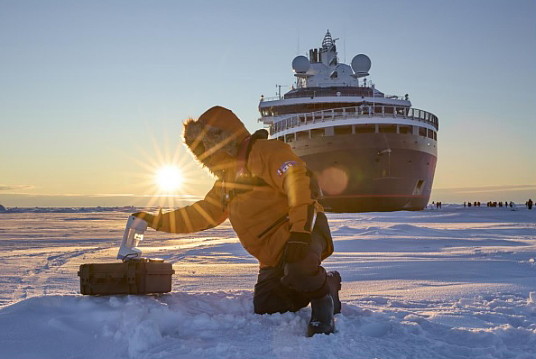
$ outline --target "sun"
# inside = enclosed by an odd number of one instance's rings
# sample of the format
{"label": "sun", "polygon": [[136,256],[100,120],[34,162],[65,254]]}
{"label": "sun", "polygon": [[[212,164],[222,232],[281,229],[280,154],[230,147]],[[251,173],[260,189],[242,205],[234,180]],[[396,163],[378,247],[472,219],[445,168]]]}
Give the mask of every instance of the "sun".
{"label": "sun", "polygon": [[155,173],[155,182],[159,189],[163,192],[169,193],[177,190],[183,185],[184,179],[182,172],[177,166],[171,165],[166,165],[157,169]]}

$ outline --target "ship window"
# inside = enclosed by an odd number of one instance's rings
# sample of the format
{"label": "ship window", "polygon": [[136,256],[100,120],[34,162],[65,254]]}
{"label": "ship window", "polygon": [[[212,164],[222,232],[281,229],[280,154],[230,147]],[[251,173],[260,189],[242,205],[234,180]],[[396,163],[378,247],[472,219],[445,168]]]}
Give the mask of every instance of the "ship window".
{"label": "ship window", "polygon": [[396,133],[396,125],[388,125],[382,124],[384,125],[379,125],[379,132],[382,133]]}
{"label": "ship window", "polygon": [[434,134],[434,140],[438,141],[437,140],[437,134],[434,130],[433,136]]}
{"label": "ship window", "polygon": [[289,134],[285,135],[285,142],[290,143],[288,142],[293,142],[295,140],[295,136],[293,132],[292,134]]}
{"label": "ship window", "polygon": [[296,140],[300,140],[309,139],[309,133],[306,131],[301,131],[296,133]]}
{"label": "ship window", "polygon": [[412,126],[399,126],[399,133],[402,134],[412,134]]}
{"label": "ship window", "polygon": [[277,138],[279,140],[284,142],[284,138],[285,137],[281,136]]}
{"label": "ship window", "polygon": [[343,135],[352,134],[352,126],[337,126],[339,127],[335,127],[334,132],[335,130],[335,135]]}
{"label": "ship window", "polygon": [[364,133],[375,133],[375,125],[356,125],[355,128],[355,132],[359,134]]}
{"label": "ship window", "polygon": [[419,135],[425,137],[426,137],[427,133],[427,129],[423,127],[419,127]]}
{"label": "ship window", "polygon": [[324,136],[324,129],[312,129],[311,132],[311,138],[321,137]]}
{"label": "ship window", "polygon": [[434,137],[434,131],[430,129],[428,129],[427,137],[433,139]]}

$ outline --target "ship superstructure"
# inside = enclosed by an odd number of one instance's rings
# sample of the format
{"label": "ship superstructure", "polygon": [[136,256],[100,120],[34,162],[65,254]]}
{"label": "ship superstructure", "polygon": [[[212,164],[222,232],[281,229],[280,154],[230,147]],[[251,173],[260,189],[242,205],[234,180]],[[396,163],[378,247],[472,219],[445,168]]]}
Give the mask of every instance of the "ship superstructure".
{"label": "ship superstructure", "polygon": [[297,154],[305,160],[309,168],[315,172],[324,194],[322,202],[327,211],[340,212],[388,211],[399,210],[419,210],[425,208],[429,200],[437,159],[437,142],[438,118],[429,112],[411,107],[408,95],[402,96],[388,96],[380,91],[367,79],[371,66],[371,60],[364,54],[355,55],[350,65],[339,63],[335,42],[328,30],[323,40],[321,47],[309,50],[309,57],[299,55],[291,62],[297,80],[290,91],[275,98],[261,98],[259,109],[262,122],[269,127],[270,136],[289,144]]}

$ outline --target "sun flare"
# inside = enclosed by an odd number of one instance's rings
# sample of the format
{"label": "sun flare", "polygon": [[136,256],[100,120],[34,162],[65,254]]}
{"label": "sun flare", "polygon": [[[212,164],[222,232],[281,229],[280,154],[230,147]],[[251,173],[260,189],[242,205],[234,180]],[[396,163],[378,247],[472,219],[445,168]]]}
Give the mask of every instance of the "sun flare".
{"label": "sun flare", "polygon": [[156,170],[155,177],[155,182],[159,189],[164,192],[173,192],[179,189],[182,185],[184,181],[183,175],[181,171],[177,166],[171,165],[166,165]]}

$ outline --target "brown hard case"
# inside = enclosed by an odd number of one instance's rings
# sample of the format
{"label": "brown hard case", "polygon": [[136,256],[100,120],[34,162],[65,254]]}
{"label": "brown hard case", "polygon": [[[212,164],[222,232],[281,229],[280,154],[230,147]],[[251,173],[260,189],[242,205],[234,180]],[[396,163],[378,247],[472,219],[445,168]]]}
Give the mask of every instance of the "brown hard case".
{"label": "brown hard case", "polygon": [[78,274],[80,278],[80,290],[82,295],[102,295],[135,294],[165,293],[171,291],[171,279],[174,272],[171,263],[167,263],[161,260],[157,260],[142,258],[116,263],[105,263],[81,264]]}

